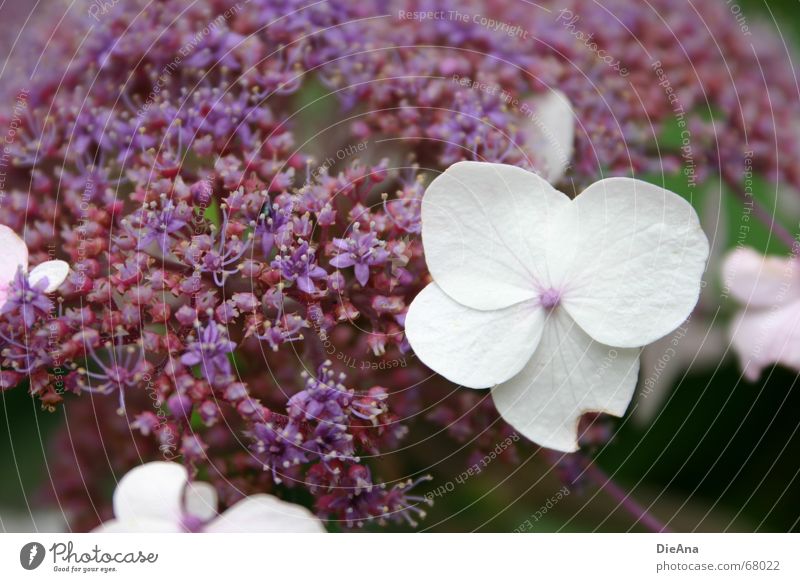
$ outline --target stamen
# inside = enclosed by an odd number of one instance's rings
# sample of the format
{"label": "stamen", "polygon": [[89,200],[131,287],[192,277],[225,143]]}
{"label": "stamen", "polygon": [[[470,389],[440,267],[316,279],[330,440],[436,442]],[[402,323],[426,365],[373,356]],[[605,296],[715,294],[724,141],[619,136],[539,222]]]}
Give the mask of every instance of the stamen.
{"label": "stamen", "polygon": [[560,302],[561,296],[560,291],[553,288],[549,288],[542,293],[540,297],[540,302],[542,306],[546,309],[551,309],[557,306]]}

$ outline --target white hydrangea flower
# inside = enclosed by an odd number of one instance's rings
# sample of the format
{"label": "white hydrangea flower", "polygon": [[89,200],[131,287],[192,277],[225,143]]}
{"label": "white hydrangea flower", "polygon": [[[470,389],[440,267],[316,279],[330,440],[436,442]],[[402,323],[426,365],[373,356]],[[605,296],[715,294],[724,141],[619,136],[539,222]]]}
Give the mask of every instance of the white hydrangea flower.
{"label": "white hydrangea flower", "polygon": [[[4,305],[7,299],[8,288],[20,268],[26,274],[28,270],[29,251],[26,244],[12,229],[4,225],[0,225],[0,252],[2,252],[2,260],[0,260],[0,308]],[[28,279],[33,286],[46,278],[48,283],[45,292],[49,293],[55,291],[65,280],[69,272],[69,266],[66,262],[59,260],[50,260],[37,265],[28,275]]]}
{"label": "white hydrangea flower", "polygon": [[427,264],[433,280],[412,302],[405,321],[409,343],[423,363],[453,382],[472,388],[491,388],[493,400],[502,417],[527,438],[545,447],[567,452],[577,450],[577,423],[584,413],[593,411],[622,416],[633,396],[639,367],[639,348],[673,331],[687,318],[697,301],[709,246],[693,207],[678,195],[648,183],[628,178],[611,178],[598,181],[572,200],[537,175],[509,165],[460,161],[431,183],[422,201],[422,236]]}
{"label": "white hydrangea flower", "polygon": [[177,463],[160,461],[145,464],[131,470],[120,481],[113,495],[114,518],[95,529],[96,533],[142,532],[175,533],[194,531],[213,533],[320,533],[325,532],[322,522],[307,509],[266,494],[252,495],[236,503],[221,515],[217,515],[217,495],[211,484],[189,481],[186,469]]}

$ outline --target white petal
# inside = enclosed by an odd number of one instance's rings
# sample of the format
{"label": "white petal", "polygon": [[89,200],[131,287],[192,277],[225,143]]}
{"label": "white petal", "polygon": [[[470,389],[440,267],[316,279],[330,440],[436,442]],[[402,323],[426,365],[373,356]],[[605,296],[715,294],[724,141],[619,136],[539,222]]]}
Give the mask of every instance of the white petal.
{"label": "white petal", "polygon": [[120,481],[114,493],[113,504],[115,517],[124,522],[150,521],[155,520],[180,523],[183,517],[182,502],[184,489],[189,478],[184,467],[176,463],[159,461],[145,464],[131,470]]}
{"label": "white petal", "polygon": [[145,518],[136,520],[126,521],[115,519],[110,520],[102,524],[93,530],[93,533],[181,533],[184,531],[178,522],[163,520]]}
{"label": "white petal", "polygon": [[565,308],[590,336],[602,343],[619,347],[638,347],[650,343],[674,330],[688,317],[698,300],[702,275],[709,250],[708,241],[700,226],[697,214],[690,204],[676,194],[642,181],[625,178],[612,178],[597,182],[588,188],[555,218],[548,254],[548,268],[555,285],[563,290],[562,301]]}
{"label": "white petal", "polygon": [[749,306],[767,306],[797,299],[800,295],[800,266],[796,259],[785,257],[767,257],[749,248],[738,248],[727,255],[723,264],[723,284],[736,299]]}
{"label": "white petal", "polygon": [[547,223],[557,209],[569,204],[569,199],[535,174],[509,165],[473,162],[458,162],[437,177],[427,189],[422,202],[422,235],[426,261],[434,280],[444,292],[463,305],[477,309],[489,310],[502,308],[532,298],[536,293],[536,284],[544,275],[544,257]]}
{"label": "white petal", "polygon": [[749,309],[740,313],[731,325],[731,343],[739,358],[745,377],[752,381],[757,380],[765,367],[778,363],[800,372],[800,300],[788,304],[768,309]]}
{"label": "white petal", "polygon": [[28,250],[24,241],[11,229],[4,225],[0,225],[0,263],[0,284],[7,284],[14,278],[20,266],[24,272],[27,271],[28,263]]}
{"label": "white petal", "polygon": [[204,530],[209,533],[324,533],[325,529],[321,521],[304,507],[283,501],[271,495],[257,494],[246,498],[238,502],[207,526]]}
{"label": "white petal", "polygon": [[190,482],[187,486],[185,492],[185,513],[206,521],[217,515],[217,507],[218,501],[216,492],[213,486],[204,482]]}
{"label": "white petal", "polygon": [[497,409],[505,420],[520,433],[541,446],[565,452],[578,450],[577,434],[579,418],[586,412],[603,412],[617,416],[623,415],[632,397],[636,385],[639,366],[639,350],[612,348],[593,341],[569,316],[563,309],[556,309],[548,320],[539,347],[525,367],[517,376],[493,389],[492,396]]}
{"label": "white petal", "polygon": [[536,154],[544,161],[544,166],[540,172],[551,184],[556,183],[562,179],[573,157],[575,133],[575,115],[571,105],[565,94],[557,90],[551,90],[535,97],[527,102],[527,108],[532,112],[529,121],[528,141],[532,147],[536,148]]}
{"label": "white petal", "polygon": [[533,299],[500,310],[482,311],[463,306],[446,295],[435,283],[431,283],[415,298],[409,308],[405,323],[405,331],[411,347],[423,363],[452,382],[471,388],[487,388],[513,377],[528,361],[539,343],[544,325],[544,309]]}
{"label": "white petal", "polygon": [[29,273],[29,281],[34,285],[42,279],[47,278],[48,285],[44,292],[50,293],[55,291],[65,280],[69,272],[69,265],[65,261],[59,260],[49,260],[38,265]]}

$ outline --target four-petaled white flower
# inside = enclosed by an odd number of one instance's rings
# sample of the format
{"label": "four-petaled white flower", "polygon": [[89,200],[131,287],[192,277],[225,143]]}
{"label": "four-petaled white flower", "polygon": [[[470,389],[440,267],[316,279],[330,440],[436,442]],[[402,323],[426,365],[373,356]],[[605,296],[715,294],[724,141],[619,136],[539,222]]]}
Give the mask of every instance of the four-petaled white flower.
{"label": "four-petaled white flower", "polygon": [[730,329],[731,345],[738,356],[744,376],[751,381],[757,380],[766,366],[779,363],[795,370],[800,370],[800,264],[796,257],[764,256],[750,248],[738,248],[727,255],[723,265],[723,277],[725,288],[745,306],[734,319]]}
{"label": "four-petaled white flower", "polygon": [[[0,308],[6,303],[10,285],[20,269],[26,274],[28,270],[28,248],[24,241],[11,229],[4,225],[0,225],[0,252],[2,256],[0,263]],[[54,292],[68,276],[69,266],[66,262],[59,260],[49,260],[39,264],[27,275],[30,283],[35,286],[42,280],[47,279],[46,293]]]}
{"label": "four-petaled white flower", "polygon": [[639,348],[671,332],[685,320],[697,302],[709,246],[693,207],[678,195],[648,183],[628,178],[611,178],[598,181],[572,200],[535,174],[508,165],[460,161],[431,182],[422,200],[422,238],[427,264],[433,280],[411,303],[405,322],[409,343],[423,363],[453,382],[472,388],[491,388],[496,409],[516,430],[542,446],[563,451],[577,450],[577,424],[582,414],[594,411],[623,416],[637,383]]}
{"label": "four-petaled white flower", "polygon": [[142,532],[174,533],[187,532],[228,533],[320,533],[325,532],[322,522],[304,507],[283,501],[271,495],[261,494],[250,496],[236,503],[221,515],[217,515],[217,497],[214,488],[209,484],[201,482],[190,482],[185,468],[177,463],[160,461],[145,464],[131,470],[120,481],[113,495],[113,506],[115,518],[93,530],[99,533]]}

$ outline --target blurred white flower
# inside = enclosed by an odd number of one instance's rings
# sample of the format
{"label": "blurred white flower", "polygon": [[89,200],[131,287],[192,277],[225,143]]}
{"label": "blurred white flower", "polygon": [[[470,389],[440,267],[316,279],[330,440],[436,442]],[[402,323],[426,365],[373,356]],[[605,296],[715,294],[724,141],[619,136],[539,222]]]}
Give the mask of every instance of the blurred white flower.
{"label": "blurred white flower", "polygon": [[238,502],[220,515],[217,514],[217,498],[215,490],[210,484],[199,482],[189,482],[187,472],[183,466],[169,462],[151,462],[132,469],[120,481],[113,495],[114,518],[95,529],[96,533],[137,532],[151,532],[266,533],[321,533],[325,531],[322,522],[304,507],[283,501],[271,495],[261,494],[250,496]]}
{"label": "blurred white flower", "polygon": [[551,89],[544,93],[528,100],[522,109],[524,114],[529,115],[531,123],[527,125],[527,142],[542,158],[543,165],[539,172],[546,180],[552,184],[559,182],[565,174],[573,155],[575,134],[575,115],[570,102],[564,93],[558,90]]}
{"label": "blurred white flower", "polygon": [[644,182],[626,178],[610,178],[594,183],[572,201],[537,175],[512,166],[463,161],[452,166],[430,185],[422,201],[422,236],[427,264],[433,280],[412,302],[406,318],[406,335],[415,352],[425,364],[455,383],[472,388],[492,388],[493,400],[503,418],[522,434],[542,446],[563,451],[577,450],[577,423],[584,413],[594,411],[623,416],[635,389],[639,364],[639,348],[673,331],[687,318],[697,301],[709,245],[692,206],[674,193]]}
{"label": "blurred white flower", "polygon": [[727,255],[723,265],[723,282],[726,289],[744,306],[732,323],[730,329],[731,343],[739,358],[744,377],[752,381],[757,380],[765,367],[778,363],[800,371],[800,265],[795,257],[767,257],[749,248],[738,248]]}
{"label": "blurred white flower", "polygon": [[[4,225],[0,225],[0,253],[2,253],[2,260],[0,260],[0,308],[6,303],[9,286],[21,267],[23,274],[28,272],[28,249],[24,241],[11,229]],[[69,266],[66,262],[59,260],[50,260],[37,265],[28,275],[29,282],[34,285],[46,278],[48,283],[45,292],[49,293],[55,291],[65,280],[69,271]]]}

